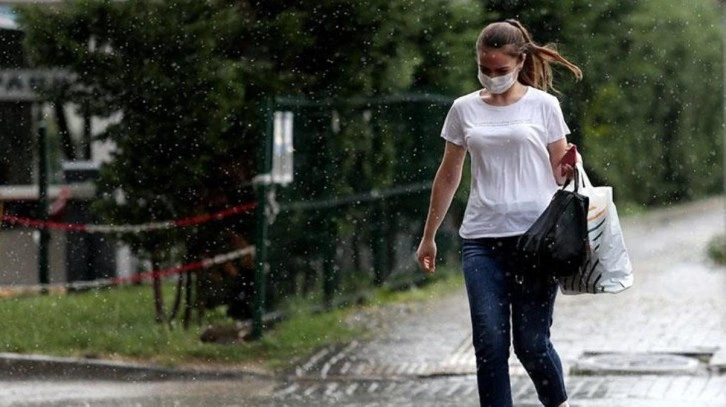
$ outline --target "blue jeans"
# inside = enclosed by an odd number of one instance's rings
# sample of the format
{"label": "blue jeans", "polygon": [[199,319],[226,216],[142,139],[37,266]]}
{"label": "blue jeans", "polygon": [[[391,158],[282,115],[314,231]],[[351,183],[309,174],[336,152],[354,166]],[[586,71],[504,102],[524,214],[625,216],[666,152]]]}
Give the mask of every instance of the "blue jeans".
{"label": "blue jeans", "polygon": [[533,382],[542,405],[555,407],[567,400],[561,361],[550,341],[550,329],[558,283],[541,270],[530,271],[524,276],[517,264],[516,237],[501,238],[464,239],[462,243],[462,264],[470,307],[480,403],[482,407],[512,407],[512,400],[508,361],[510,352],[510,341],[514,346],[514,351]]}

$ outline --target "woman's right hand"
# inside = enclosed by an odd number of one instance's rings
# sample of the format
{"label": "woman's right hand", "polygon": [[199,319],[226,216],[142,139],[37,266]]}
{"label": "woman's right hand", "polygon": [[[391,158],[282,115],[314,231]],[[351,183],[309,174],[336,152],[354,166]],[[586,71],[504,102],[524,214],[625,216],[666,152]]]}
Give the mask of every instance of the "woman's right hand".
{"label": "woman's right hand", "polygon": [[429,239],[425,238],[421,240],[420,244],[416,253],[417,260],[420,267],[426,272],[430,274],[435,272],[437,248],[436,244],[434,239]]}
{"label": "woman's right hand", "polygon": [[431,202],[422,235],[422,239],[416,253],[416,257],[419,265],[426,273],[435,273],[437,249],[435,241],[435,235],[445,216],[461,180],[462,172],[467,152],[465,147],[447,141],[443,158],[433,182],[431,193]]}

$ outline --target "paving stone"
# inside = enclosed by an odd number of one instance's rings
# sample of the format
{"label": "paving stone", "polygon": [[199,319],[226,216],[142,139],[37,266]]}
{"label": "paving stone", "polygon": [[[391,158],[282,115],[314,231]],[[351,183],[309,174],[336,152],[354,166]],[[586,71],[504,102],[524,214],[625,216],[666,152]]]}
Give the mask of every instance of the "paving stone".
{"label": "paving stone", "polygon": [[[724,198],[719,198],[623,221],[624,233],[635,272],[635,286],[617,295],[558,296],[552,337],[567,372],[566,381],[573,406],[663,407],[681,405],[726,406],[726,327],[726,294],[726,268],[712,265],[706,257],[706,247],[711,237],[724,231]],[[438,300],[394,310],[382,332],[371,341],[329,350],[298,372],[298,378],[354,381],[334,388],[297,386],[281,388],[279,400],[314,401],[312,405],[363,405],[400,406],[411,405],[460,406],[477,405],[475,368],[466,293],[462,290]],[[589,356],[608,354],[614,359],[637,354],[643,359],[633,364],[647,365],[647,357],[683,361],[688,368],[661,369],[659,376],[651,374],[657,369],[609,369],[597,377],[576,367]],[[516,406],[539,405],[530,380],[516,358],[509,360]],[[294,399],[309,390],[308,399]],[[334,395],[336,404],[325,404]]]}
{"label": "paving stone", "polygon": [[[381,406],[393,406],[400,401],[410,402],[414,405],[477,405],[477,392],[475,380],[470,377],[453,377],[451,378],[434,378],[425,380],[356,382],[329,382],[325,383],[313,382],[303,385],[296,383],[280,389],[274,398],[301,405],[305,403],[323,403],[319,405],[360,405],[357,403],[376,403]],[[572,406],[608,405],[597,402],[608,401],[610,406],[655,405],[659,402],[664,406],[688,403],[683,405],[712,406],[725,406],[726,378],[722,377],[682,376],[668,377],[660,376],[627,377],[617,376],[605,377],[571,377],[568,383],[571,387],[570,398]],[[512,384],[515,406],[539,405],[533,386],[525,377],[513,378]]]}

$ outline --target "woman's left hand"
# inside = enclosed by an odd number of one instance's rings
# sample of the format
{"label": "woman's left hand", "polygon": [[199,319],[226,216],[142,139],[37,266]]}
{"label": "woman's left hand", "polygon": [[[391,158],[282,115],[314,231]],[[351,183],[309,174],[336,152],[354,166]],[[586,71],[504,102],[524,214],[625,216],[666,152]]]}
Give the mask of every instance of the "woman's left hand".
{"label": "woman's left hand", "polygon": [[573,179],[574,169],[577,163],[582,163],[582,158],[575,145],[568,142],[567,149],[560,162],[560,172],[562,177],[569,180]]}
{"label": "woman's left hand", "polygon": [[564,138],[552,143],[547,146],[550,158],[550,162],[553,174],[558,185],[563,185],[568,179],[572,179],[574,176],[574,169],[577,162],[582,162],[582,158],[578,152],[576,147],[573,143],[568,143]]}

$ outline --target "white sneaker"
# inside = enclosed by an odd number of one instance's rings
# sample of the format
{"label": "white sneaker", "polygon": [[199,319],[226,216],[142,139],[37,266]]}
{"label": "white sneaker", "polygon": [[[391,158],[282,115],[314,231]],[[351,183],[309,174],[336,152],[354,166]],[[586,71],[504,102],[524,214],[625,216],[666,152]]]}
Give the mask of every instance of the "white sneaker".
{"label": "white sneaker", "polygon": [[564,402],[557,407],[570,407],[567,401]]}

